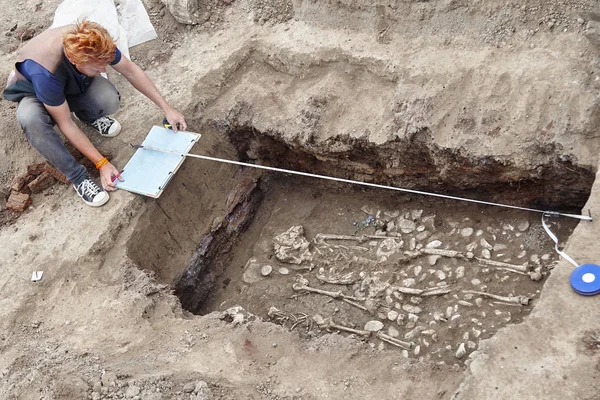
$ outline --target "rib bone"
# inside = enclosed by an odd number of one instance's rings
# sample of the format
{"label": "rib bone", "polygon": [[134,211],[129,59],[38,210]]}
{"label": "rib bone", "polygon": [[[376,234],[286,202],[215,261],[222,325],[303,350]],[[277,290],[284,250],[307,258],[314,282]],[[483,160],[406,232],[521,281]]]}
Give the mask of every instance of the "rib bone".
{"label": "rib bone", "polygon": [[523,295],[515,296],[502,296],[484,292],[468,290],[463,290],[464,294],[465,293],[475,294],[487,297],[504,302],[513,304],[528,305],[530,300],[527,296],[521,296]]}

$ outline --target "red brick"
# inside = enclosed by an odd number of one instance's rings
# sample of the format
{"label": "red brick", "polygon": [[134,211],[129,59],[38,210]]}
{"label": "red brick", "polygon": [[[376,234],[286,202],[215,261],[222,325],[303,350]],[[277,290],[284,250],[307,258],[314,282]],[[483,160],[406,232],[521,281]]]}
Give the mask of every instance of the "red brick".
{"label": "red brick", "polygon": [[39,193],[50,187],[54,184],[56,180],[54,178],[49,172],[44,172],[38,176],[38,177],[28,184],[28,186],[32,193]]}
{"label": "red brick", "polygon": [[12,191],[7,201],[6,206],[9,210],[16,212],[22,212],[30,205],[31,201],[30,195],[22,193],[16,191]]}
{"label": "red brick", "polygon": [[29,165],[27,168],[29,174],[37,176],[43,173],[45,170],[46,163],[41,163],[37,164]]}
{"label": "red brick", "polygon": [[11,190],[19,192],[28,182],[27,181],[28,174],[24,174],[26,175],[21,175],[14,178],[11,185]]}
{"label": "red brick", "polygon": [[51,175],[57,180],[63,183],[68,184],[69,182],[66,177],[65,175],[48,163],[46,163],[45,168],[45,172],[47,172]]}

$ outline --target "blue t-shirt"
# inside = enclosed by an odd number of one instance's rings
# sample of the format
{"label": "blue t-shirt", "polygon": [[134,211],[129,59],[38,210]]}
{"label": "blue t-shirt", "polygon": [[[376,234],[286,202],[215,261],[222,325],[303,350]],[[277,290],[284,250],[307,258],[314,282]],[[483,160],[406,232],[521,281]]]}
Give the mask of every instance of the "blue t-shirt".
{"label": "blue t-shirt", "polygon": [[[68,84],[67,80],[71,79],[76,83],[82,94],[88,88],[93,79],[79,72],[74,65],[70,63],[63,53],[63,59],[59,68],[66,68],[68,74],[61,74],[61,76],[66,76],[66,78],[61,79],[33,60],[29,59],[19,63],[16,66],[20,73],[28,79],[32,84],[38,99],[43,103],[49,106],[61,106],[66,100],[66,91]],[[114,60],[109,65],[115,65],[119,63],[122,56],[120,51],[117,47]]]}

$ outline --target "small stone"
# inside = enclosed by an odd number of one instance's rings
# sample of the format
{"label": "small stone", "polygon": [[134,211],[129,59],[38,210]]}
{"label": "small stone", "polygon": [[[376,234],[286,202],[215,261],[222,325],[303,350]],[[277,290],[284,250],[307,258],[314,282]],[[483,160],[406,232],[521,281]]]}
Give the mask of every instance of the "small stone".
{"label": "small stone", "polygon": [[461,229],[460,233],[462,237],[468,237],[472,235],[474,230],[472,229],[474,228],[467,227],[462,229]]}
{"label": "small stone", "polygon": [[453,313],[453,308],[452,306],[448,306],[446,310],[446,318],[451,318]]}
{"label": "small stone", "polygon": [[208,385],[205,381],[200,381],[196,384],[195,388],[194,393],[196,393],[196,397],[195,400],[211,400],[213,397],[212,391],[210,389]]}
{"label": "small stone", "polygon": [[542,254],[541,259],[543,261],[548,261],[550,258],[551,257],[550,254],[547,253],[543,255]]}
{"label": "small stone", "polygon": [[417,296],[412,296],[409,301],[410,301],[410,303],[417,305],[421,304],[423,300],[421,297]]}
{"label": "small stone", "polygon": [[503,244],[497,243],[498,244],[494,244],[493,249],[494,252],[497,252],[502,251],[507,249],[507,246]]}
{"label": "small stone", "polygon": [[413,353],[416,357],[417,356],[420,354],[421,346],[419,345],[417,345],[414,350]]}
{"label": "small stone", "polygon": [[481,307],[483,303],[483,299],[481,298],[477,298],[476,297],[475,302],[478,307]]}
{"label": "small stone", "polygon": [[460,359],[466,355],[465,343],[461,343],[458,347],[457,352],[456,350],[455,357],[459,359]]}
{"label": "small stone", "polygon": [[481,254],[483,258],[488,259],[492,258],[491,257],[491,253],[490,250],[486,249],[483,249]]}
{"label": "small stone", "polygon": [[468,341],[467,344],[467,348],[471,349],[472,350],[476,348],[477,348],[477,344],[473,341]]}
{"label": "small stone", "polygon": [[183,392],[186,393],[193,393],[195,388],[196,383],[190,382],[186,384],[185,384],[183,388]]}
{"label": "small stone", "polygon": [[393,321],[397,320],[399,313],[397,311],[393,310],[392,310],[387,313],[387,319],[391,321]]}
{"label": "small stone", "polygon": [[273,269],[272,266],[268,265],[265,265],[261,267],[261,275],[266,276],[270,275]]}
{"label": "small stone", "polygon": [[456,268],[455,274],[457,279],[462,279],[464,276],[465,271],[465,267],[464,266],[460,266]]}
{"label": "small stone", "polygon": [[427,258],[429,264],[432,266],[436,265],[437,261],[442,257],[439,255],[429,255]]}
{"label": "small stone", "polygon": [[480,243],[481,246],[486,249],[491,251],[493,248],[493,247],[485,238],[481,238]]}
{"label": "small stone", "polygon": [[439,280],[442,281],[446,279],[446,274],[442,271],[437,271],[436,275]]}
{"label": "small stone", "polygon": [[388,335],[392,337],[396,338],[400,336],[400,332],[395,327],[391,326],[388,329]]}
{"label": "small stone", "polygon": [[466,246],[466,250],[469,252],[473,252],[477,247],[478,246],[477,242],[471,242]]}
{"label": "small stone", "polygon": [[408,351],[404,349],[401,353],[402,353],[403,357],[408,358],[409,356],[409,355]]}
{"label": "small stone", "polygon": [[411,211],[411,216],[413,220],[417,220],[417,219],[421,218],[422,214],[423,214],[423,210],[421,209],[416,209]]}
{"label": "small stone", "polygon": [[364,330],[372,332],[377,332],[383,329],[384,325],[381,321],[375,320],[371,320],[366,323],[364,327]]}
{"label": "small stone", "polygon": [[478,279],[473,279],[471,282],[472,285],[476,286],[481,284],[481,281]]}
{"label": "small stone", "polygon": [[442,246],[442,242],[438,240],[434,240],[430,242],[424,247],[431,249],[434,248],[438,248]]}
{"label": "small stone", "polygon": [[540,259],[538,254],[532,254],[530,257],[530,261],[535,264],[540,264]]}
{"label": "small stone", "polygon": [[524,258],[527,254],[526,251],[521,251],[517,256],[517,258],[522,259],[520,258]]}
{"label": "small stone", "polygon": [[406,287],[410,287],[416,283],[415,279],[413,278],[407,278],[402,281],[402,286]]}
{"label": "small stone", "polygon": [[408,315],[408,320],[414,322],[418,321],[419,318],[416,314],[410,313]]}
{"label": "small stone", "polygon": [[288,268],[282,267],[278,269],[278,273],[282,275],[288,275],[290,271],[289,270]]}
{"label": "small stone", "polygon": [[402,308],[403,310],[409,313],[416,314],[418,314],[422,312],[422,310],[420,307],[408,304],[406,304],[402,306]]}
{"label": "small stone", "polygon": [[416,223],[413,221],[407,219],[401,218],[399,219],[398,220],[398,226],[402,233],[412,233],[416,228]]}
{"label": "small stone", "polygon": [[130,385],[125,392],[125,397],[128,398],[134,398],[134,397],[139,395],[140,391],[140,388],[134,385]]}
{"label": "small stone", "polygon": [[416,240],[421,241],[425,239],[430,236],[430,232],[426,231],[423,231],[416,235]]}
{"label": "small stone", "polygon": [[409,250],[411,250],[411,251],[415,250],[416,246],[416,240],[414,237],[410,239],[409,244]]}
{"label": "small stone", "polygon": [[527,220],[523,220],[517,224],[517,228],[520,232],[524,232],[528,230],[530,226],[530,224]]}
{"label": "small stone", "polygon": [[421,273],[422,269],[422,266],[418,265],[414,267],[414,271],[413,271],[415,276],[417,276]]}

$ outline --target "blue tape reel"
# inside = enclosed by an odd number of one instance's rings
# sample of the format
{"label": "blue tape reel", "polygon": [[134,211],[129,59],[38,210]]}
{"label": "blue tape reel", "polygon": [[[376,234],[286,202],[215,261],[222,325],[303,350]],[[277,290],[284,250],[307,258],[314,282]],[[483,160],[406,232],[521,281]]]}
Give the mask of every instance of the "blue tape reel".
{"label": "blue tape reel", "polygon": [[570,283],[575,292],[581,295],[590,296],[595,295],[600,293],[600,266],[593,264],[583,264],[572,271],[570,278]]}

